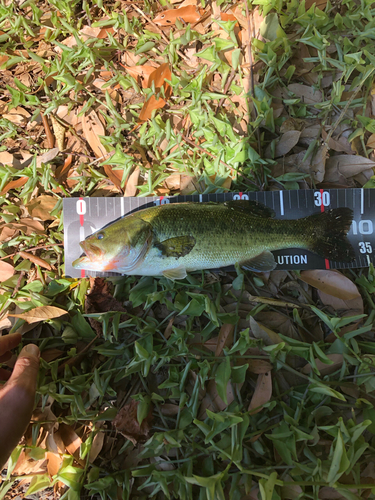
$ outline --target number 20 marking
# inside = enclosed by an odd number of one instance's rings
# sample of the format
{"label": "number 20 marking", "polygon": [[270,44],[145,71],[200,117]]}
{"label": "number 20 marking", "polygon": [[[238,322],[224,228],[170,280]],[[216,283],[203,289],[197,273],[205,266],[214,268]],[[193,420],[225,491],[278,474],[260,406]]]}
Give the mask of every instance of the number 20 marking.
{"label": "number 20 marking", "polygon": [[315,201],[314,199],[315,206],[329,206],[330,204],[330,193],[324,190],[322,194],[320,191],[316,191],[314,194]]}
{"label": "number 20 marking", "polygon": [[359,242],[359,249],[360,253],[365,254],[372,254],[373,252],[372,246],[370,242]]}

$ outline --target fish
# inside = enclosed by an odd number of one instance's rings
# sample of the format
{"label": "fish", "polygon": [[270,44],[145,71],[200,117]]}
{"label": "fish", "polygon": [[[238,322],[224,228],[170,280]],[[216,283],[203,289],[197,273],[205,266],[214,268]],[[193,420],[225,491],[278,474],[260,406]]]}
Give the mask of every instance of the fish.
{"label": "fish", "polygon": [[164,276],[173,280],[185,278],[190,271],[216,269],[237,264],[245,269],[257,272],[271,271],[277,266],[271,250],[294,248],[309,250],[326,259],[344,263],[351,262],[355,257],[353,248],[346,236],[354,216],[351,208],[341,207],[298,219],[276,219],[274,213],[270,208],[251,200],[234,200],[224,203],[204,202],[172,203],[143,209],[125,216],[95,232],[79,244],[85,254],[73,262],[73,268],[91,271],[109,271],[129,275],[152,276]]}

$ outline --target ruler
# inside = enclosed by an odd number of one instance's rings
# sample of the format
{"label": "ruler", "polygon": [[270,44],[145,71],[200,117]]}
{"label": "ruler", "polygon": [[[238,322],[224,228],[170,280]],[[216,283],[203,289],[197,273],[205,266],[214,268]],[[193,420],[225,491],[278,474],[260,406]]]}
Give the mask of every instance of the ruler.
{"label": "ruler", "polygon": [[161,197],[69,198],[63,199],[65,263],[65,275],[70,277],[99,276],[117,276],[117,273],[107,272],[103,273],[77,270],[72,267],[72,262],[82,254],[79,243],[95,231],[121,217],[144,208],[170,203],[187,202],[222,202],[243,199],[254,200],[273,209],[278,219],[297,219],[338,207],[347,207],[352,209],[354,214],[353,222],[348,235],[356,256],[355,260],[348,264],[338,263],[318,256],[306,250],[294,249],[273,251],[278,270],[330,269],[367,267],[374,262],[373,249],[375,249],[374,225],[375,207],[375,190],[358,188],[354,189],[304,190],[203,194],[187,196]]}

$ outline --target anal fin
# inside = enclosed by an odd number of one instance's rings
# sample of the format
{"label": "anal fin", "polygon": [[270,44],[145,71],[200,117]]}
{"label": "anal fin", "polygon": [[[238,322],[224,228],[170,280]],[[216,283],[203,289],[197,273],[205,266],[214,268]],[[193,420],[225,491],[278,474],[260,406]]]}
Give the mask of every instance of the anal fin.
{"label": "anal fin", "polygon": [[271,271],[276,268],[276,263],[273,255],[270,251],[266,250],[260,254],[255,257],[248,260],[240,263],[240,266],[245,269],[256,272],[266,272]]}
{"label": "anal fin", "polygon": [[182,267],[171,269],[170,269],[163,271],[163,276],[171,280],[175,280],[184,279],[187,275],[186,269]]}

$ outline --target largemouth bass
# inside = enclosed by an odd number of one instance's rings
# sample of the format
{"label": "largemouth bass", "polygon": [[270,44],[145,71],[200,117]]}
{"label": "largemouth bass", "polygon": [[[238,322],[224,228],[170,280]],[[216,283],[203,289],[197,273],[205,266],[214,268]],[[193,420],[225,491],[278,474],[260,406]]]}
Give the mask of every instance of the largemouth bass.
{"label": "largemouth bass", "polygon": [[182,279],[191,271],[229,266],[237,263],[246,269],[259,272],[272,270],[277,266],[271,250],[278,250],[290,248],[301,248],[312,251],[322,257],[340,262],[351,262],[355,257],[353,249],[346,236],[352,222],[353,212],[348,208],[338,208],[296,220],[276,220],[272,210],[254,201],[239,200],[223,203],[176,203],[147,208],[126,216],[97,231],[80,243],[86,255],[73,262],[73,268],[97,271],[112,271],[129,275],[165,276],[171,279]]}

